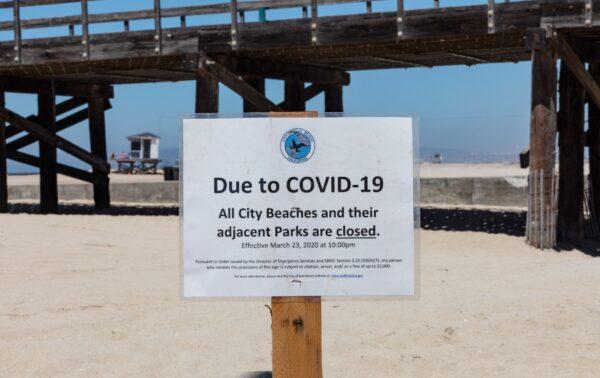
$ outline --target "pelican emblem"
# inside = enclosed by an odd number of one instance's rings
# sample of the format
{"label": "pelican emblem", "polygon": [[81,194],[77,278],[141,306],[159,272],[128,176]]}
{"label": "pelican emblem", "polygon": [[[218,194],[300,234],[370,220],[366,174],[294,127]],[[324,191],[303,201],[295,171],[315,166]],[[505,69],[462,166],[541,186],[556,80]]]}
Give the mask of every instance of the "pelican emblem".
{"label": "pelican emblem", "polygon": [[293,163],[303,163],[310,159],[314,153],[315,147],[315,141],[311,133],[306,130],[297,128],[287,131],[283,136],[281,142],[281,151],[284,157],[289,161]]}

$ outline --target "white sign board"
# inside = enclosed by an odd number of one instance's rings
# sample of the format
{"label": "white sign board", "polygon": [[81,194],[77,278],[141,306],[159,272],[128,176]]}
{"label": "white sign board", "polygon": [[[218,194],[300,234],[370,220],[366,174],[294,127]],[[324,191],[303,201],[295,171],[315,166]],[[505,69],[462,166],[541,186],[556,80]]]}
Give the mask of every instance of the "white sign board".
{"label": "white sign board", "polygon": [[413,153],[413,126],[411,118],[279,118],[187,119],[183,121],[182,140],[183,185],[182,192],[182,252],[183,296],[187,298],[209,297],[329,296],[413,295],[415,288],[415,188],[416,184]]}

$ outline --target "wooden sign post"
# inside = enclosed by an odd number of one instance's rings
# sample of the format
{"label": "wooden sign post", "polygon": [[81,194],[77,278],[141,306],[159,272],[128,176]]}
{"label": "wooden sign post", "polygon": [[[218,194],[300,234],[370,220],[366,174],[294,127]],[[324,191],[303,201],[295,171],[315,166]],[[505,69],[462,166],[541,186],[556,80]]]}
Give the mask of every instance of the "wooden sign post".
{"label": "wooden sign post", "polygon": [[[322,344],[321,297],[273,297],[271,302],[272,330],[272,361],[273,377],[278,378],[323,378],[322,365]],[[313,111],[305,112],[278,112],[268,113],[272,117],[317,117],[318,113]]]}

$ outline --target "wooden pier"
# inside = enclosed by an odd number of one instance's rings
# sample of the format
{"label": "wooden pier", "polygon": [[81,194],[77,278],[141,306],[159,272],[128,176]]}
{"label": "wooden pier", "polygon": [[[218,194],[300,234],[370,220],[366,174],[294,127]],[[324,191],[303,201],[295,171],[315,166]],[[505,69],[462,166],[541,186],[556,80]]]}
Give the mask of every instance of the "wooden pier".
{"label": "wooden pier", "polygon": [[[482,1],[480,5],[447,8],[442,1],[432,0],[429,8],[410,10],[411,0],[290,0],[220,1],[207,5],[165,8],[156,0],[153,9],[106,13],[91,13],[90,4],[115,0],[0,0],[0,9],[12,10],[13,21],[0,22],[0,31],[12,31],[14,39],[0,43],[0,212],[7,210],[6,158],[40,168],[41,210],[45,213],[57,212],[56,174],[60,173],[94,184],[96,206],[100,209],[110,206],[104,112],[109,109],[114,84],[196,80],[196,113],[216,113],[219,109],[219,82],[243,97],[245,112],[304,111],[306,101],[324,92],[326,112],[343,112],[343,87],[350,84],[350,71],[532,61],[532,103],[528,242],[539,248],[553,247],[557,240],[575,242],[583,237],[583,150],[589,147],[593,198],[600,198],[600,89],[596,81],[600,75],[600,1],[584,0]],[[38,110],[23,116],[7,108],[3,100],[6,92],[38,94]],[[63,7],[68,3],[79,3],[81,14],[30,19],[21,18],[23,8],[46,6],[46,10]],[[91,151],[85,150],[59,136],[59,132],[87,120],[89,124]],[[266,78],[284,80],[285,101],[276,104],[265,96]],[[90,165],[89,171],[60,164],[55,157],[58,148]],[[319,15],[323,7],[352,7],[363,6],[363,13],[332,16]],[[196,15],[226,15],[231,22],[220,25],[194,24]],[[64,34],[46,38],[23,38],[23,31],[30,29],[56,31],[60,27]],[[268,20],[270,9],[287,9],[298,18]],[[28,155],[20,149],[39,141],[39,156]],[[112,32],[92,33],[90,26],[110,23]],[[132,23],[148,20],[154,27],[133,31]],[[378,3],[392,4],[391,11],[375,13]],[[555,171],[557,134],[560,157],[560,176]],[[589,107],[589,131],[584,130],[585,106]],[[56,96],[69,96],[67,100],[57,103]],[[560,80],[556,67],[561,59]],[[249,16],[258,14],[258,19],[251,22]],[[600,212],[600,200],[593,205]]]}

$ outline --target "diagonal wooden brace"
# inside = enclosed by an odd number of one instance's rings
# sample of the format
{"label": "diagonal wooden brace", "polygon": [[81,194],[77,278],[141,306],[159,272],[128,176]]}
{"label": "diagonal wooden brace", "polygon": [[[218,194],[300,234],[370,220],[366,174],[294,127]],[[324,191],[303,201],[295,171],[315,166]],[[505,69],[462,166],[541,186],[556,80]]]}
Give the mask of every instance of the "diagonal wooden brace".
{"label": "diagonal wooden brace", "polygon": [[[56,105],[56,116],[66,113],[79,107],[87,103],[87,99],[83,97],[73,97],[62,102]],[[6,127],[6,138],[12,137],[22,132],[22,130],[14,126],[10,125]],[[37,123],[38,119],[37,115],[29,115],[26,119]]]}
{"label": "diagonal wooden brace", "polygon": [[588,71],[578,55],[570,45],[565,37],[559,33],[554,33],[551,39],[552,45],[559,55],[564,61],[570,70],[584,88],[590,98],[596,106],[600,107],[600,87],[598,84]]}
{"label": "diagonal wooden brace", "polygon": [[[96,179],[91,172],[86,171],[66,165],[58,163],[56,166],[57,173],[80,180],[91,183],[94,183]],[[7,151],[7,157],[12,160],[25,164],[36,167],[40,168],[40,159],[37,157],[32,155],[17,151]]]}
{"label": "diagonal wooden brace", "polygon": [[[307,102],[320,94],[325,90],[325,86],[320,84],[312,84],[305,88],[303,92],[303,96],[304,102]],[[287,105],[285,101],[280,102],[278,106],[286,110],[287,106]]]}
{"label": "diagonal wooden brace", "polygon": [[10,123],[18,128],[31,134],[37,139],[43,142],[60,149],[69,154],[91,165],[100,171],[106,173],[110,173],[110,166],[108,162],[88,152],[71,142],[57,135],[51,133],[42,126],[15,113],[3,107],[0,110],[0,119]]}
{"label": "diagonal wooden brace", "polygon": [[[59,132],[86,120],[89,118],[89,113],[87,107],[70,115],[56,122],[56,131]],[[6,145],[7,149],[16,150],[23,148],[38,141],[36,137],[31,134],[28,134],[13,141],[12,141]],[[104,103],[104,111],[112,108],[109,100],[107,99]]]}
{"label": "diagonal wooden brace", "polygon": [[244,80],[234,73],[229,70],[219,63],[203,54],[200,54],[198,60],[198,69],[203,71],[210,75],[249,102],[256,106],[261,111],[267,112],[270,111],[282,111],[284,110],[272,102],[265,96],[250,85]]}

